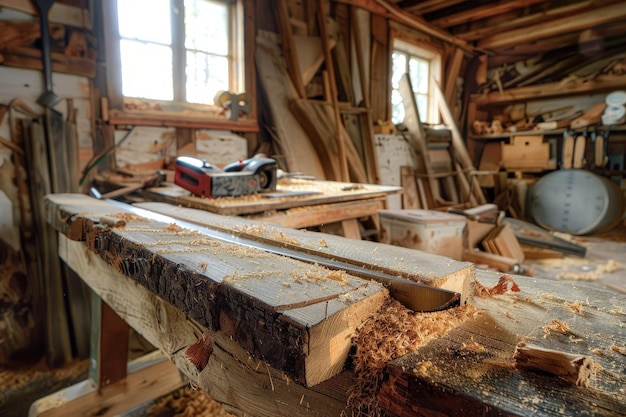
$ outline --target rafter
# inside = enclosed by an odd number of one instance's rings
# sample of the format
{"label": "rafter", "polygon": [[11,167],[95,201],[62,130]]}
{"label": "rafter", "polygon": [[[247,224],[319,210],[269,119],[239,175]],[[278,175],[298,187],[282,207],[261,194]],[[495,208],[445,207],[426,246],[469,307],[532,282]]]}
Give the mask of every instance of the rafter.
{"label": "rafter", "polygon": [[600,25],[615,22],[626,18],[626,4],[624,2],[594,9],[587,12],[570,17],[565,17],[553,20],[528,27],[519,28],[508,32],[490,36],[479,41],[478,47],[484,49],[499,49],[511,47],[520,44],[533,42],[539,40],[592,28]]}
{"label": "rafter", "polygon": [[477,20],[485,19],[490,17],[509,12],[527,7],[531,5],[544,2],[546,0],[512,0],[497,4],[490,4],[478,7],[468,9],[468,10],[450,15],[430,21],[431,24],[439,27],[446,28]]}

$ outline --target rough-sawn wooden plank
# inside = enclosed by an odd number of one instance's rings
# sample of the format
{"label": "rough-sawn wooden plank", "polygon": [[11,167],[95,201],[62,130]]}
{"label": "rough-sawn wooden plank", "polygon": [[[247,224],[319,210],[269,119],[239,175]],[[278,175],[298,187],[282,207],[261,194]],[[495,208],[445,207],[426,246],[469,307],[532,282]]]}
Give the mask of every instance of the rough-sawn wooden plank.
{"label": "rough-sawn wooden plank", "polygon": [[138,216],[116,205],[77,194],[57,194],[46,197],[48,219],[58,230],[74,240],[84,240],[88,248],[98,254],[111,267],[136,281],[209,329],[223,331],[253,355],[266,361],[285,374],[306,385],[314,385],[338,373],[343,367],[355,328],[380,307],[388,292],[379,284],[354,277],[340,271],[333,271],[255,249],[220,242],[196,231]]}

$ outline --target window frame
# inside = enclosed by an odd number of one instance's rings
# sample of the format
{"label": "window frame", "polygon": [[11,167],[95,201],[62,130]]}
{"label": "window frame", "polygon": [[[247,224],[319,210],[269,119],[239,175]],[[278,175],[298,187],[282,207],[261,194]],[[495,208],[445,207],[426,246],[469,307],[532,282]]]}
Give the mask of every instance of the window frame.
{"label": "window frame", "polygon": [[[442,71],[442,51],[430,43],[418,38],[412,37],[405,34],[401,35],[396,31],[392,32],[390,60],[393,54],[397,51],[406,55],[420,59],[429,61],[428,104],[428,113],[426,117],[425,123],[432,124],[439,124],[441,121],[436,96],[434,92],[437,85],[441,85]],[[389,76],[390,88],[389,94],[390,106],[390,119],[392,114],[391,97],[394,89],[391,83],[391,63]],[[424,117],[420,113],[420,118]]]}
{"label": "window frame", "polygon": [[[245,65],[246,62],[253,62],[254,19],[255,7],[254,0],[230,0],[232,17],[229,23],[229,30],[232,41],[229,50],[230,67],[229,80],[229,90],[237,93],[245,92],[251,100],[252,109],[245,118],[231,121],[222,116],[215,116],[209,113],[211,109],[215,110],[215,106],[206,104],[189,103],[177,97],[176,89],[185,89],[185,66],[173,64],[173,83],[179,83],[174,89],[174,100],[168,101],[124,97],[122,91],[120,40],[117,18],[117,0],[102,2],[103,20],[104,46],[106,98],[102,104],[102,117],[112,124],[134,124],[182,127],[228,129],[244,132],[258,132],[254,65]],[[138,100],[155,105],[162,104],[180,104],[208,114],[198,115],[176,114],[176,112],[164,112],[160,115],[154,111],[147,113],[126,109],[124,104]],[[182,62],[175,55],[186,53],[186,48],[181,48],[177,52],[173,47],[173,62]],[[182,4],[184,0],[171,0],[177,4]],[[172,45],[176,44],[177,40],[172,39]],[[184,39],[178,39],[184,46]],[[173,37],[181,34],[173,33]],[[179,17],[184,13],[179,13]]]}

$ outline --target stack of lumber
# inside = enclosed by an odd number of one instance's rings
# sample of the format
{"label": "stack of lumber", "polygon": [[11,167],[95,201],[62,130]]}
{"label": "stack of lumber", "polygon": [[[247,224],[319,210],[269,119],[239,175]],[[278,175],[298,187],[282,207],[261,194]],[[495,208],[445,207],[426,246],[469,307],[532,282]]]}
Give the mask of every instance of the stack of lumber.
{"label": "stack of lumber", "polygon": [[447,126],[438,128],[424,126],[421,121],[409,75],[404,73],[399,82],[399,88],[405,111],[405,118],[403,123],[407,130],[408,139],[416,154],[417,167],[412,175],[405,170],[403,176],[405,191],[408,195],[414,194],[413,190],[417,191],[418,196],[405,198],[405,203],[412,204],[403,208],[423,208],[428,209],[446,207],[461,207],[465,208],[487,203],[486,199],[474,174],[476,171],[470,158],[464,141],[461,136],[451,112],[439,87],[434,87],[440,111]]}
{"label": "stack of lumber", "polygon": [[[362,20],[369,21],[369,12],[364,17],[361,12],[348,13],[352,30],[346,31],[328,15],[325,1],[302,3],[285,0],[278,0],[277,5],[277,34],[259,29],[256,41],[256,65],[260,81],[262,105],[261,109],[273,133],[274,147],[285,162],[287,170],[301,172],[319,179],[375,183],[379,182],[375,158],[370,97],[365,74],[372,71],[366,67],[369,43],[360,32],[368,29],[359,24]],[[357,57],[350,60],[347,51],[352,42],[356,44]],[[345,4],[336,7],[349,9]]]}
{"label": "stack of lumber", "polygon": [[487,252],[514,259],[519,263],[524,262],[524,253],[511,227],[506,224],[503,224],[495,227],[482,241],[482,245]]}

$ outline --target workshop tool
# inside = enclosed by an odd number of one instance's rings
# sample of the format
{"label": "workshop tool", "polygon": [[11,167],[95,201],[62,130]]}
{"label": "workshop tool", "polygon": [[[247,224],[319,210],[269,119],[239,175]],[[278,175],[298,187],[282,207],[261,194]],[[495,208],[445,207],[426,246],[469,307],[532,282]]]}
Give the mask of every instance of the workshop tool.
{"label": "workshop tool", "polygon": [[175,183],[196,195],[210,197],[238,196],[276,190],[277,176],[277,165],[275,159],[257,157],[229,164],[222,170],[205,161],[196,158],[183,156],[177,158],[175,166]]}
{"label": "workshop tool", "polygon": [[308,263],[322,266],[333,270],[344,271],[352,275],[365,279],[374,280],[386,286],[394,298],[412,310],[419,312],[426,312],[439,311],[460,306],[461,300],[461,294],[457,292],[398,277],[390,274],[372,264],[364,264],[360,262],[356,262],[348,258],[317,251],[313,248],[304,248],[286,241],[280,244],[265,240],[256,240],[252,236],[236,235],[216,224],[201,224],[163,215],[156,212],[129,205],[112,200],[106,200],[111,203],[137,215],[152,220],[177,225],[183,228],[195,231],[214,239],[287,257]]}
{"label": "workshop tool", "polygon": [[45,87],[45,92],[37,99],[38,103],[45,107],[53,107],[60,102],[61,98],[53,92],[50,43],[48,16],[50,10],[55,0],[36,0],[35,2],[39,12],[40,17],[41,33],[42,60],[44,73]]}
{"label": "workshop tool", "polygon": [[246,93],[237,94],[226,91],[218,91],[214,98],[214,104],[230,111],[229,119],[235,121],[238,119],[241,114],[248,114],[251,110],[252,106],[250,98]]}

